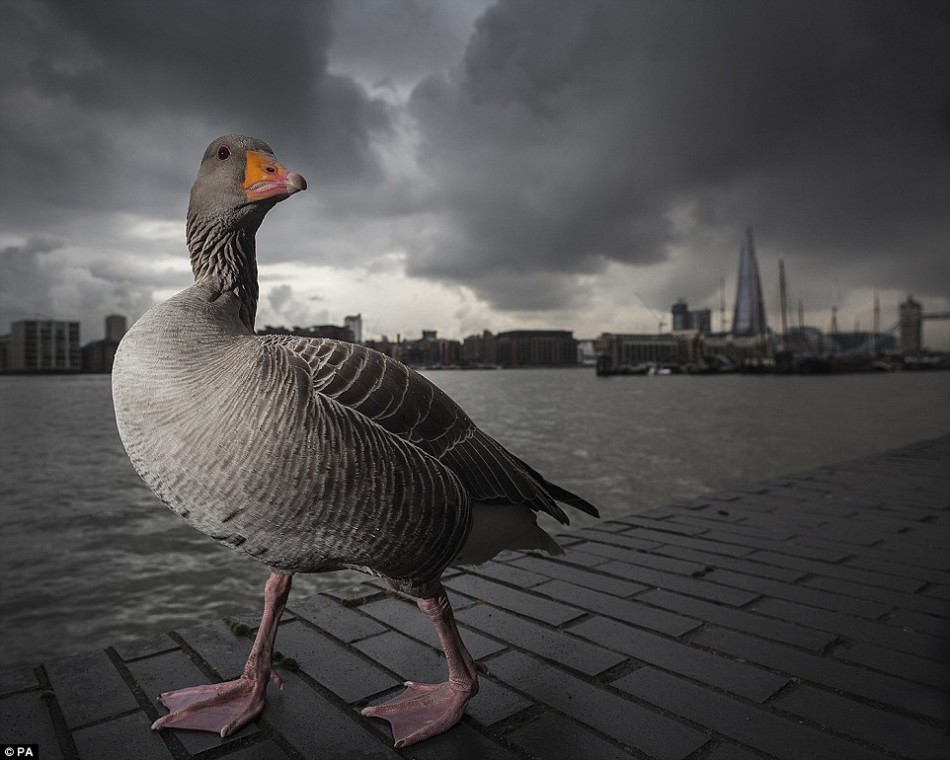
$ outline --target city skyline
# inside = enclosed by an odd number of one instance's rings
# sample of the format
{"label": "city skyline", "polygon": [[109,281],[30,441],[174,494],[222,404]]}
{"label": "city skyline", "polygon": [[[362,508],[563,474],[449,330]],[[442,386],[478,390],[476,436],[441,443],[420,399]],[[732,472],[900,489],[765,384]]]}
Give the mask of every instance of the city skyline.
{"label": "city skyline", "polygon": [[[833,305],[841,330],[872,327],[875,292],[879,292],[883,328],[909,293],[936,312],[949,310],[950,168],[945,121],[950,87],[948,3],[835,2],[770,4],[732,0],[712,4],[587,2],[556,10],[546,3],[477,0],[376,4],[356,0],[342,4],[289,3],[276,12],[250,3],[200,4],[90,6],[45,2],[5,5],[0,129],[6,168],[0,179],[0,331],[40,310],[56,318],[79,318],[91,338],[99,337],[99,315],[119,311],[134,321],[145,309],[191,283],[183,231],[188,194],[203,147],[221,132],[248,131],[269,141],[285,164],[307,177],[311,189],[269,217],[260,233],[261,325],[327,323],[361,311],[367,339],[432,329],[449,336],[520,328],[571,329],[577,334],[656,331],[655,315],[683,296],[694,309],[709,308],[719,330],[720,288],[735,294],[738,254],[746,226],[754,227],[767,321],[777,325],[778,259],[786,261],[790,304],[804,301],[805,322],[827,331]],[[246,55],[263,36],[284,41],[273,56]],[[927,343],[946,348],[950,325],[927,324]]]}
{"label": "city skyline", "polygon": [[[680,298],[665,313],[652,312],[653,318],[660,317],[657,329],[652,331],[624,330],[617,331],[601,330],[594,334],[577,334],[570,326],[539,328],[516,327],[496,332],[486,328],[466,334],[445,335],[423,325],[406,334],[370,336],[364,339],[361,314],[348,315],[338,320],[327,319],[299,324],[256,324],[257,334],[297,334],[370,344],[412,342],[429,337],[458,342],[489,335],[525,331],[557,333],[569,333],[579,342],[588,342],[612,333],[645,336],[692,332],[719,337],[728,336],[739,339],[760,336],[781,336],[782,328],[765,318],[761,332],[746,330],[744,321],[736,333],[734,324],[741,293],[737,293],[732,310],[721,309],[723,315],[732,314],[732,323],[725,330],[717,329],[713,310],[709,308],[692,309],[688,299]],[[896,310],[897,319],[879,315],[879,327],[856,324],[850,326],[837,324],[837,311],[831,311],[832,324],[826,327],[804,323],[798,325],[793,315],[789,312],[787,328],[790,332],[805,330],[821,334],[837,335],[856,334],[897,335],[907,309],[916,309],[920,335],[912,350],[922,349],[946,353],[947,349],[927,339],[923,326],[928,322],[932,325],[950,321],[950,312],[934,310],[915,300],[912,294],[908,294]],[[104,330],[93,338],[83,337],[83,347],[93,343],[118,343],[130,324],[125,314],[107,314],[100,318]],[[38,313],[15,322],[49,322],[78,324],[82,333],[82,321],[68,317],[56,318]],[[745,248],[740,258],[740,273],[747,265],[747,256]],[[0,333],[0,339],[11,337],[9,331]]]}

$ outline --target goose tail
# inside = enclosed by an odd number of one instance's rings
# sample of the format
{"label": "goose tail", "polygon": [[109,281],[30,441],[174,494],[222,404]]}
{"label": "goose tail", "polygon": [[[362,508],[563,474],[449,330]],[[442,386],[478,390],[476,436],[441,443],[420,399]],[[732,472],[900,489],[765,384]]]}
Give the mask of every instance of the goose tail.
{"label": "goose tail", "polygon": [[[519,463],[539,484],[553,500],[573,507],[596,518],[600,517],[598,509],[586,500],[570,491],[549,481],[524,461],[518,458]],[[565,515],[564,521],[566,525],[568,521]]]}

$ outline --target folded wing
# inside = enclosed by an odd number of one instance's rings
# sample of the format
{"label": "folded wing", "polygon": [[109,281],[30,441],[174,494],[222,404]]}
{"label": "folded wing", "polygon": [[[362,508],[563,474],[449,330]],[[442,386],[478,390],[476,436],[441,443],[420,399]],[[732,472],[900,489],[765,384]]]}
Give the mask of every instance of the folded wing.
{"label": "folded wing", "polygon": [[424,377],[401,363],[367,347],[333,340],[269,335],[260,337],[265,344],[281,347],[305,362],[310,371],[314,390],[359,413],[393,434],[405,440],[439,460],[455,473],[474,500],[491,504],[522,504],[551,515],[564,524],[570,520],[556,502],[560,501],[596,516],[598,511],[584,499],[551,483],[475,425],[465,412],[446,394]]}

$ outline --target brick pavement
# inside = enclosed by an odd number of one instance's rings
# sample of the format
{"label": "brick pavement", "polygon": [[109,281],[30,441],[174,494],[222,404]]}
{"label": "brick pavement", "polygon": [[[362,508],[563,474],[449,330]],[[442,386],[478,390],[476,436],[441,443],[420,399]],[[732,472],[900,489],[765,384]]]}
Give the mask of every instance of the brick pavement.
{"label": "brick pavement", "polygon": [[950,442],[949,436],[869,457],[666,506],[561,536],[568,554],[556,560],[515,551],[472,571],[452,573],[445,579],[468,647],[491,671],[462,723],[448,733],[407,749],[393,750],[387,724],[359,716],[359,708],[398,693],[401,680],[442,680],[445,668],[433,629],[411,601],[374,582],[292,601],[278,634],[284,690],[271,687],[264,716],[227,740],[195,731],[150,732],[148,725],[164,711],[154,698],[161,691],[234,677],[243,666],[257,620],[255,613],[140,639],[83,655],[0,673],[0,742],[38,742],[42,760],[187,760],[281,760],[309,758],[517,759],[540,758],[715,760],[758,758],[949,758],[950,746]]}

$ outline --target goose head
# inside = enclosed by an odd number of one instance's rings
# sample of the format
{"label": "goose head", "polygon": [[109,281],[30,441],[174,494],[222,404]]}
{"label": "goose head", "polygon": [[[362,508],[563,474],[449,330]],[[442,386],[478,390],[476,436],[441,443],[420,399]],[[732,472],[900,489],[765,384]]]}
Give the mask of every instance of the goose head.
{"label": "goose head", "polygon": [[189,225],[198,220],[203,221],[202,228],[211,221],[220,230],[256,232],[267,212],[280,201],[299,191],[307,189],[306,180],[298,173],[289,171],[278,162],[271,147],[261,139],[240,135],[232,134],[217,138],[206,149],[191,193],[188,214]]}

